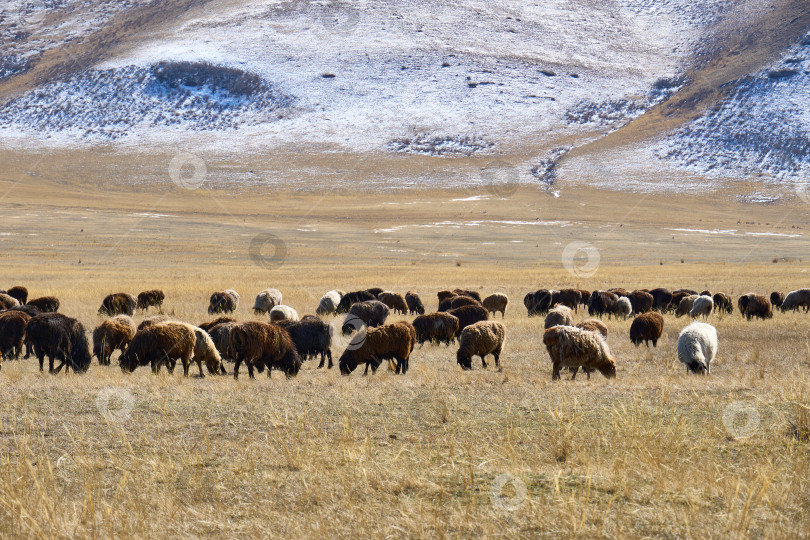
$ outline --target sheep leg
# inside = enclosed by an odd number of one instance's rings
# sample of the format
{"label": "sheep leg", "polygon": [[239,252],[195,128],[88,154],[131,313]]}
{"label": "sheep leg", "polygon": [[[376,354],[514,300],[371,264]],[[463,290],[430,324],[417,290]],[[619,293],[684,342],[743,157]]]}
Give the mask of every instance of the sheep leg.
{"label": "sheep leg", "polygon": [[485,355],[480,355],[482,362],[482,366],[485,370],[488,367],[486,362],[485,359]]}
{"label": "sheep leg", "polygon": [[224,362],[221,362],[219,366],[219,370],[221,375],[226,375],[227,373],[226,369],[224,367]]}
{"label": "sheep leg", "polygon": [[206,377],[205,376],[203,372],[202,361],[201,359],[198,359],[196,360],[199,368],[200,376],[202,378]]}
{"label": "sheep leg", "polygon": [[578,374],[579,367],[577,366],[572,369],[573,373],[571,380],[574,380],[576,376],[577,372]]}
{"label": "sheep leg", "polygon": [[500,353],[499,351],[494,353],[493,354],[496,367],[500,368],[499,363],[499,357]]}
{"label": "sheep leg", "polygon": [[250,379],[255,379],[254,372],[254,367],[252,362],[246,362]]}
{"label": "sheep leg", "polygon": [[44,370],[44,352],[37,350],[36,353],[38,358],[39,364],[39,368],[41,372]]}
{"label": "sheep leg", "polygon": [[331,352],[332,351],[327,349],[326,353],[328,360],[328,369],[331,369],[333,366],[333,361]]}
{"label": "sheep leg", "polygon": [[554,362],[553,367],[552,380],[558,380],[561,378],[560,375],[560,364]]}
{"label": "sheep leg", "polygon": [[[319,369],[323,368],[325,361],[325,356],[323,352],[321,352],[321,357],[319,365],[318,364],[317,369]],[[330,366],[328,367],[331,367],[331,363],[330,361]]]}
{"label": "sheep leg", "polygon": [[234,379],[238,379],[239,368],[241,363],[242,363],[242,359],[241,358],[237,356],[235,360],[234,373],[233,372],[234,378]]}

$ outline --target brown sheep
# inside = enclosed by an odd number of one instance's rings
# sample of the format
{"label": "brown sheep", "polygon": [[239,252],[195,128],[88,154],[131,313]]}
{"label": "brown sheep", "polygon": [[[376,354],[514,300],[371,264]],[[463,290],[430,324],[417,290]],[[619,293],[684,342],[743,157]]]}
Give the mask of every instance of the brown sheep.
{"label": "brown sheep", "polygon": [[661,312],[666,312],[670,310],[670,305],[673,300],[673,296],[672,292],[665,288],[651,289],[650,294],[654,297],[653,308],[654,309]]}
{"label": "brown sheep", "polygon": [[[39,362],[40,371],[43,370],[45,356],[49,356],[49,374],[58,373],[64,366],[67,372],[71,368],[78,373],[87,371],[91,362],[91,356],[87,339],[83,325],[77,320],[58,313],[43,313],[31,318],[26,327],[26,343],[32,345]],[[55,359],[61,360],[61,364],[54,370],[54,364]]]}
{"label": "brown sheep", "polygon": [[489,354],[493,355],[496,367],[500,367],[499,360],[505,338],[506,329],[503,323],[494,321],[481,321],[466,327],[462,332],[459,341],[459,348],[457,352],[457,363],[465,370],[471,369],[472,356],[481,356],[483,369],[487,367],[485,356]]}
{"label": "brown sheep", "polygon": [[605,338],[607,338],[608,332],[608,328],[601,320],[597,319],[586,319],[574,325],[577,327],[588,331],[595,332],[601,334]]}
{"label": "brown sheep", "polygon": [[458,294],[452,291],[446,290],[442,290],[444,291],[439,291],[437,294],[438,301],[441,302],[446,299],[451,298],[455,296],[458,296]]}
{"label": "brown sheep", "polygon": [[131,294],[123,293],[114,293],[105,297],[100,308],[99,307],[98,313],[103,315],[112,316],[123,314],[130,316],[133,315],[137,305],[137,298]]}
{"label": "brown sheep", "polygon": [[467,296],[472,298],[476,300],[480,305],[482,299],[479,293],[475,291],[457,288],[452,291],[459,296]]}
{"label": "brown sheep", "polygon": [[733,313],[733,302],[730,296],[722,292],[714,293],[713,299],[714,305],[714,309],[717,311],[723,311],[729,314]]}
{"label": "brown sheep", "polygon": [[384,290],[384,289],[377,287],[373,287],[365,290],[376,298],[378,297],[378,295],[385,291]]}
{"label": "brown sheep", "polygon": [[611,355],[606,342],[599,334],[570,326],[555,326],[545,331],[543,340],[553,365],[552,380],[560,379],[560,369],[565,366],[573,369],[572,381],[575,377],[577,372],[580,367],[584,368],[588,377],[593,369],[598,369],[606,378],[612,378],[616,376],[615,360]]}
{"label": "brown sheep", "polygon": [[482,304],[490,313],[501,312],[502,318],[505,317],[505,310],[507,307],[509,300],[508,295],[500,293],[495,293],[488,296],[483,300]]}
{"label": "brown sheep", "polygon": [[680,317],[689,314],[693,307],[694,303],[699,297],[699,295],[690,295],[681,299],[678,305],[675,313],[676,317]]}
{"label": "brown sheep", "polygon": [[211,327],[208,331],[211,338],[220,354],[221,358],[224,360],[234,361],[235,357],[231,340],[231,331],[240,324],[237,322],[233,321],[231,322],[224,322]]}
{"label": "brown sheep", "polygon": [[14,286],[9,289],[5,293],[18,301],[21,306],[27,303],[28,295],[28,291],[26,287],[22,286]]}
{"label": "brown sheep", "polygon": [[448,311],[447,313],[456,317],[459,321],[459,328],[456,333],[456,337],[460,337],[459,336],[464,327],[479,321],[488,320],[489,316],[489,312],[483,306],[467,305]]}
{"label": "brown sheep", "polygon": [[211,294],[209,301],[208,314],[224,313],[231,313],[237,310],[239,300],[238,296],[236,296],[229,290],[225,291],[218,291]]}
{"label": "brown sheep", "polygon": [[25,337],[26,326],[32,317],[25,312],[13,310],[0,313],[0,357],[18,359],[21,353]]}
{"label": "brown sheep", "polygon": [[765,319],[769,319],[773,316],[771,303],[768,298],[753,293],[749,293],[740,297],[738,301],[738,305],[741,315],[746,317],[749,320],[754,317]]}
{"label": "brown sheep", "polygon": [[155,289],[156,290],[149,290],[139,293],[137,297],[137,308],[144,311],[148,310],[148,308],[153,306],[158,308],[159,312],[162,312],[162,303],[164,302],[165,296],[163,291]]}
{"label": "brown sheep", "polygon": [[425,315],[425,309],[421,299],[418,294],[411,291],[407,291],[405,295],[405,299],[410,313],[412,315]]}
{"label": "brown sheep", "polygon": [[614,288],[608,289],[607,293],[608,292],[610,292],[619,296],[627,297],[629,293],[630,292],[626,289],[620,287],[618,288]]}
{"label": "brown sheep", "polygon": [[466,296],[455,296],[450,301],[450,305],[448,310],[470,305],[477,306],[482,306],[481,302],[472,297]]}
{"label": "brown sheep", "polygon": [[563,289],[561,290],[552,292],[551,305],[561,304],[575,311],[577,310],[581,299],[581,293],[575,289]]}
{"label": "brown sheep", "polygon": [[545,319],[544,326],[545,329],[560,325],[573,326],[574,324],[574,318],[573,311],[568,307],[564,305],[558,305],[551,309]]}
{"label": "brown sheep", "polygon": [[606,291],[597,290],[592,293],[589,299],[588,310],[589,315],[594,316],[601,316],[606,315],[611,316],[614,312],[619,297],[616,294]]}
{"label": "brown sheep", "polygon": [[637,315],[630,326],[630,339],[633,344],[637,346],[643,341],[648,347],[651,340],[654,348],[657,346],[657,342],[660,338],[662,334],[664,323],[663,316],[659,313],[651,311]]}
{"label": "brown sheep", "polygon": [[688,291],[680,291],[676,293],[673,293],[668,307],[668,311],[675,312],[683,299],[693,295],[688,293]]}
{"label": "brown sheep", "polygon": [[[785,298],[785,294],[777,291],[773,291],[770,295],[770,300],[773,308],[781,308]],[[716,305],[717,303],[716,299],[715,301]]]}
{"label": "brown sheep", "polygon": [[227,323],[236,322],[236,319],[231,317],[223,316],[208,322],[201,323],[198,327],[208,332],[215,326],[220,324]]}
{"label": "brown sheep", "polygon": [[408,313],[408,305],[405,298],[402,294],[396,293],[389,291],[384,291],[378,295],[378,301],[382,302],[395,313],[400,313],[404,315]]}
{"label": "brown sheep", "polygon": [[[165,364],[169,373],[173,373],[177,359],[181,360],[184,370],[184,376],[188,376],[189,367],[193,357],[196,338],[194,331],[188,325],[181,323],[165,322],[145,328],[137,332],[128,346],[119,359],[121,370],[127,373],[131,373],[139,366],[151,365],[152,373],[157,374],[161,366]],[[202,374],[202,368],[200,363],[200,371]]]}
{"label": "brown sheep", "polygon": [[235,359],[234,378],[238,379],[239,366],[244,362],[247,366],[250,378],[254,379],[254,367],[260,366],[267,369],[269,378],[273,368],[283,371],[288,378],[295,376],[299,371],[302,363],[292,339],[288,332],[277,324],[253,321],[249,321],[240,324],[231,330],[230,338]]}
{"label": "brown sheep", "polygon": [[46,296],[33,299],[27,302],[27,305],[33,306],[38,309],[43,313],[53,313],[57,312],[60,306],[60,302],[57,297],[50,296]]}
{"label": "brown sheep", "polygon": [[456,317],[447,313],[432,313],[430,314],[417,316],[412,323],[416,331],[416,340],[420,345],[427,341],[431,343],[439,343],[443,342],[449,346],[452,341],[455,341],[455,337],[458,331],[459,321]]}
{"label": "brown sheep", "polygon": [[580,303],[583,307],[587,307],[590,299],[591,293],[591,291],[580,289],[576,290],[580,293]]}
{"label": "brown sheep", "polygon": [[630,301],[632,308],[632,312],[638,314],[645,313],[652,310],[654,302],[654,298],[653,295],[645,291],[635,290],[627,295],[627,297]]}
{"label": "brown sheep", "polygon": [[384,325],[377,328],[369,328],[364,337],[360,334],[356,335],[339,359],[339,367],[342,375],[349,375],[361,363],[367,364],[363,375],[367,374],[370,365],[374,373],[383,360],[396,360],[395,372],[405,374],[408,368],[409,358],[414,346],[414,339],[415,331],[410,324],[400,321],[399,323]]}
{"label": "brown sheep", "polygon": [[209,334],[200,328],[187,323],[175,323],[185,325],[195,333],[195,341],[193,361],[197,363],[200,371],[200,377],[205,377],[202,368],[204,362],[210,375],[215,375],[220,373],[225,374],[226,372],[222,364],[221,356]]}
{"label": "brown sheep", "polygon": [[126,315],[119,315],[104,321],[97,327],[93,330],[93,356],[97,357],[100,365],[109,365],[113,353],[117,348],[123,353],[136,333],[136,328],[134,323],[130,317]]}

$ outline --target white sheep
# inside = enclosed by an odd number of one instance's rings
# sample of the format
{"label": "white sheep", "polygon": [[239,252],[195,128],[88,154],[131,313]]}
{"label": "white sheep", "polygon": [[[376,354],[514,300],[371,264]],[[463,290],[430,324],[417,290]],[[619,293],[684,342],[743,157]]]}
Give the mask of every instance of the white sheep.
{"label": "white sheep", "polygon": [[781,307],[782,311],[792,310],[796,311],[803,306],[806,312],[810,307],[810,289],[805,288],[789,292],[785,297]]}
{"label": "white sheep", "polygon": [[316,310],[316,314],[320,316],[334,314],[342,297],[339,291],[335,290],[331,290],[322,296],[319,302],[319,304]]}
{"label": "white sheep", "polygon": [[277,305],[271,309],[269,314],[271,322],[276,321],[282,320],[299,321],[300,319],[298,314],[296,310],[290,306],[282,305]]}
{"label": "white sheep", "polygon": [[701,316],[706,318],[713,312],[714,304],[712,297],[703,295],[705,296],[700,296],[694,300],[692,307],[689,313],[690,317],[695,318]]}
{"label": "white sheep", "polygon": [[678,339],[677,348],[679,361],[685,364],[688,372],[703,374],[710,373],[710,363],[715,358],[718,347],[717,331],[711,324],[698,322],[693,322],[682,330]]}
{"label": "white sheep", "polygon": [[629,317],[632,313],[632,305],[630,301],[627,297],[620,296],[617,301],[614,308],[614,312],[617,316],[620,316],[625,319]]}
{"label": "white sheep", "polygon": [[258,293],[254,303],[253,309],[255,314],[268,313],[273,307],[282,303],[282,294],[278,289],[269,288]]}

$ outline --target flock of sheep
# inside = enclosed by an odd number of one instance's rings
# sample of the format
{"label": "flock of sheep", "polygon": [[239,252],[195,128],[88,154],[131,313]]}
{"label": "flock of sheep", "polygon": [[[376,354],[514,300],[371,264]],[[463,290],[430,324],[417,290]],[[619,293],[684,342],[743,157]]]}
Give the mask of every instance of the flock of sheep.
{"label": "flock of sheep", "polygon": [[[210,295],[208,313],[218,318],[198,325],[171,320],[161,312],[165,294],[155,289],[138,294],[114,293],[104,298],[98,313],[106,318],[92,331],[92,352],[82,323],[58,312],[60,301],[54,297],[28,298],[27,288],[18,286],[0,292],[0,359],[18,359],[25,348],[25,358],[36,355],[42,372],[47,355],[51,374],[63,369],[86,372],[94,355],[101,365],[109,365],[115,349],[120,351],[119,364],[125,373],[148,364],[156,374],[164,364],[171,373],[180,359],[186,377],[193,362],[197,364],[200,376],[204,376],[203,363],[210,374],[226,374],[224,361],[234,362],[233,374],[236,379],[241,365],[245,364],[252,379],[256,371],[279,369],[289,377],[297,374],[303,361],[320,355],[320,367],[333,367],[331,348],[336,333],[346,336],[347,344],[338,361],[341,374],[348,375],[361,364],[375,372],[385,359],[396,374],[406,374],[415,344],[458,344],[456,359],[462,369],[472,369],[472,358],[479,355],[485,368],[487,355],[492,355],[498,368],[506,334],[505,324],[490,319],[490,315],[500,312],[503,318],[510,299],[499,292],[482,299],[477,291],[458,289],[437,292],[438,310],[428,314],[418,294],[409,291],[405,295],[377,288],[350,292],[331,290],[322,296],[314,314],[300,318],[296,310],[284,304],[281,291],[267,288],[257,295],[253,307],[255,315],[267,315],[270,321],[238,321],[230,316],[238,307],[241,296],[230,288]],[[632,344],[657,344],[665,325],[661,313],[674,312],[676,316],[707,317],[714,311],[733,313],[733,302],[728,294],[661,289],[628,291],[623,289],[589,291],[578,289],[549,290],[544,288],[525,295],[524,304],[530,317],[545,315],[543,341],[553,366],[552,379],[559,379],[561,368],[570,368],[573,380],[581,367],[588,377],[593,370],[614,378],[617,366],[607,344],[607,326],[596,317],[574,323],[574,312],[584,305],[591,317],[635,315],[629,331]],[[718,345],[716,328],[697,320],[683,329],[677,343],[678,358],[690,373],[709,373]],[[752,293],[740,296],[736,304],[744,317],[772,318],[773,306],[784,311],[810,308],[810,289],[800,289],[784,295],[775,291],[769,298]],[[145,311],[154,306],[162,313],[147,317],[137,327],[131,317],[137,309]],[[390,312],[415,316],[414,320],[385,324]],[[339,326],[327,322],[320,317],[346,315]]]}

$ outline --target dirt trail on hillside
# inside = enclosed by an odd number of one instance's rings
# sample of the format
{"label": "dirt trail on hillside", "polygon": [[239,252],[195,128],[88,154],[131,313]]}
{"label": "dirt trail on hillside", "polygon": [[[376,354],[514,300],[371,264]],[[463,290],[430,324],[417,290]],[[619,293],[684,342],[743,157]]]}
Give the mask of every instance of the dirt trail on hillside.
{"label": "dirt trail on hillside", "polygon": [[[87,36],[47,50],[37,57],[34,65],[30,70],[10,77],[0,82],[0,102],[10,99],[54,80],[65,79],[73,74],[89,68],[105,58],[112,56],[116,48],[138,35],[154,31],[168,24],[175,22],[189,11],[203,6],[212,0],[156,0],[147,5],[125,11],[117,15],[101,29]],[[54,13],[48,22],[56,23],[64,19],[64,13]]]}
{"label": "dirt trail on hillside", "polygon": [[714,55],[687,73],[690,82],[668,100],[656,106],[617,130],[599,139],[576,148],[567,153],[560,162],[644,141],[666,133],[698,117],[707,109],[719,103],[734,86],[733,82],[747,75],[757,72],[776,60],[785,49],[799,41],[810,29],[810,4],[805,0],[783,0],[774,3],[770,11],[758,19],[748,19],[721,25],[715,34],[709,49],[716,51]]}

